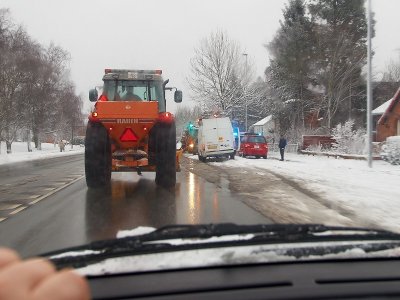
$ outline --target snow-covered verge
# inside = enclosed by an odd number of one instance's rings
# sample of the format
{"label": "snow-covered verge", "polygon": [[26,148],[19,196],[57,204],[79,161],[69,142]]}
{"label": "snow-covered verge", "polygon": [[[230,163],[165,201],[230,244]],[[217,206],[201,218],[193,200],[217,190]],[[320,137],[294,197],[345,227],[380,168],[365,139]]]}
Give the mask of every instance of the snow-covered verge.
{"label": "snow-covered verge", "polygon": [[76,154],[84,151],[84,147],[78,145],[74,145],[72,150],[70,145],[67,145],[64,152],[60,152],[58,145],[54,146],[54,144],[48,143],[42,143],[42,150],[36,150],[32,142],[32,152],[28,152],[26,142],[14,142],[12,145],[12,153],[8,154],[6,152],[6,146],[3,141],[0,145],[0,165],[19,162],[56,157]]}
{"label": "snow-covered verge", "polygon": [[383,160],[384,160],[394,165],[400,165],[400,136],[390,136],[392,137],[388,137],[382,148],[381,156]]}
{"label": "snow-covered verge", "polygon": [[[278,161],[278,153],[271,153],[268,160],[237,157],[233,160],[210,163],[216,166],[232,170],[234,168],[243,169],[249,169],[260,175],[265,177],[265,187],[272,183],[269,179],[270,173],[293,182],[302,188],[320,197],[318,201],[331,210],[339,211],[350,220],[364,220],[355,224],[384,228],[400,232],[400,167],[391,165],[384,161],[373,161],[373,168],[369,168],[366,161],[341,159],[293,154],[286,154],[286,161]],[[305,206],[301,199],[296,203],[290,203],[295,208]],[[313,207],[308,207],[303,210],[312,213]],[[266,196],[261,200],[268,202],[270,198]],[[288,190],[282,192],[282,196],[288,194]],[[242,174],[244,182],[247,175]],[[197,159],[196,156],[190,156],[191,159]],[[317,219],[313,218],[311,222]]]}

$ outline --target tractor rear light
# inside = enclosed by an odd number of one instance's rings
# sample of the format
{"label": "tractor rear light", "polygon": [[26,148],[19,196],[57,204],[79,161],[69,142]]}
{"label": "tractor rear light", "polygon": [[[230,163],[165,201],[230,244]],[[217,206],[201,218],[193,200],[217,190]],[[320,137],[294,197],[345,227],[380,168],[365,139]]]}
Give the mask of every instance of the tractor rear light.
{"label": "tractor rear light", "polygon": [[108,101],[108,99],[106,95],[102,94],[99,98],[98,100],[101,101]]}
{"label": "tractor rear light", "polygon": [[161,75],[162,74],[162,70],[155,70],[155,74]]}
{"label": "tractor rear light", "polygon": [[89,117],[89,121],[94,122],[99,122],[100,120],[98,118],[98,114],[97,112],[93,112],[89,115],[88,119]]}
{"label": "tractor rear light", "polygon": [[125,128],[125,129],[120,138],[120,141],[123,142],[134,142],[138,141],[138,138],[131,128]]}
{"label": "tractor rear light", "polygon": [[112,69],[105,69],[105,74],[108,74],[112,72]]}
{"label": "tractor rear light", "polygon": [[160,114],[159,112],[158,121],[160,121],[162,123],[168,123],[168,124],[173,122],[174,121],[174,117],[173,114],[172,114],[168,112],[161,112]]}

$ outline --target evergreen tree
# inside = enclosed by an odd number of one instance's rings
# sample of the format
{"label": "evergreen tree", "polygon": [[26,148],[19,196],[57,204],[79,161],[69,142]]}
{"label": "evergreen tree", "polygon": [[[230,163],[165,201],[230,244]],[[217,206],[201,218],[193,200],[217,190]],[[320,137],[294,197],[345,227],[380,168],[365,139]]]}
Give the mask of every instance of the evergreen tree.
{"label": "evergreen tree", "polygon": [[313,25],[306,14],[306,7],[303,0],[290,0],[283,13],[284,18],[278,31],[273,40],[267,47],[271,56],[270,66],[266,69],[267,80],[273,91],[272,96],[272,103],[269,103],[272,112],[278,120],[282,134],[285,134],[290,127],[294,128],[303,127],[305,114],[313,108],[312,94],[307,88],[311,81],[311,63],[314,44],[314,40]]}
{"label": "evergreen tree", "polygon": [[365,9],[363,0],[310,0],[309,9],[316,32],[316,45],[314,73],[319,84],[323,85],[325,90],[323,101],[320,104],[325,114],[326,123],[329,128],[351,116],[351,111],[355,106],[360,109],[365,108],[365,97],[364,80],[362,77],[362,69],[366,62],[367,46],[366,48],[367,28],[367,23]]}

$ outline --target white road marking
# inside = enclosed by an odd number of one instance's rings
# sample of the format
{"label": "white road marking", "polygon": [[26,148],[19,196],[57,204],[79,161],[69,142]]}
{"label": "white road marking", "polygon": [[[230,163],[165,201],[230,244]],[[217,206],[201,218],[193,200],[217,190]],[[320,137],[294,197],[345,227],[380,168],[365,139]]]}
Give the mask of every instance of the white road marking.
{"label": "white road marking", "polygon": [[0,210],[9,210],[18,208],[18,207],[22,205],[20,204],[16,204],[4,203],[0,203]]}
{"label": "white road marking", "polygon": [[27,208],[27,206],[23,206],[19,208],[11,212],[10,211],[10,215],[14,215],[18,213],[26,208]]}
{"label": "white road marking", "polygon": [[69,180],[65,181],[52,181],[51,184],[59,186],[59,185],[63,185],[69,182]]}
{"label": "white road marking", "polygon": [[51,191],[56,189],[56,187],[51,187],[47,188],[43,188],[44,191]]}
{"label": "white road marking", "polygon": [[[85,177],[85,175],[79,175],[81,176],[77,178],[64,185],[57,188],[49,188],[45,190],[51,190],[46,194],[38,197],[34,200],[29,203],[30,206],[32,205],[35,204],[44,199],[67,187],[71,185]],[[18,213],[28,207],[30,207],[28,206],[26,206],[19,207],[20,206],[22,205],[20,204],[17,205],[19,208],[11,212],[9,215],[14,215]],[[4,220],[8,218],[0,218],[0,222]],[[36,195],[31,195],[31,197],[28,196],[27,198],[31,198],[33,196],[38,196]],[[1,202],[0,204],[1,206]]]}
{"label": "white road marking", "polygon": [[31,202],[30,203],[30,204],[34,204],[48,197],[65,188],[80,180],[86,176],[82,175],[80,177],[75,179],[76,180],[71,181],[65,185],[62,186],[54,189],[48,193],[44,195],[43,195]]}
{"label": "white road marking", "polygon": [[37,199],[35,200],[34,200],[30,202],[29,201],[29,205],[32,205],[40,201],[42,199]]}

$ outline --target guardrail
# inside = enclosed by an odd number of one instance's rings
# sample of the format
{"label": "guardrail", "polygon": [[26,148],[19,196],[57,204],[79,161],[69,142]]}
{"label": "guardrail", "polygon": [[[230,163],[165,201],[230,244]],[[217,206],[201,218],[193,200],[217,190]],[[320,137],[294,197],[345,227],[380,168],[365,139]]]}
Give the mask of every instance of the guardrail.
{"label": "guardrail", "polygon": [[[338,154],[327,152],[317,152],[313,151],[301,150],[300,153],[303,154],[315,156],[322,156],[338,158],[348,159],[363,160],[367,160],[367,156],[365,155],[360,155],[342,154]],[[374,155],[373,160],[381,160],[381,157],[379,156],[375,156]]]}

